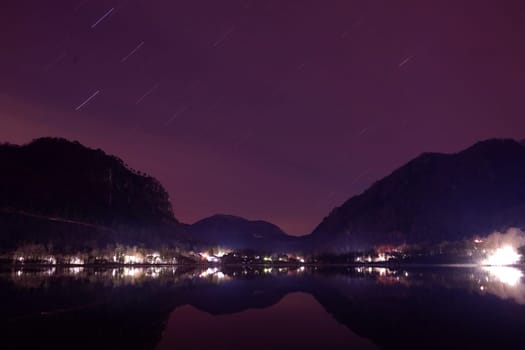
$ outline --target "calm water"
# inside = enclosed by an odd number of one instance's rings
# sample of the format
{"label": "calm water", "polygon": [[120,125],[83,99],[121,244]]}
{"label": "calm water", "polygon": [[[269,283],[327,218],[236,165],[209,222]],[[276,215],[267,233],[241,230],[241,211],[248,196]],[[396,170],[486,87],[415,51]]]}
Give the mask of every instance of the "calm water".
{"label": "calm water", "polygon": [[58,348],[81,349],[324,349],[523,349],[525,341],[525,288],[521,270],[516,268],[500,268],[484,269],[471,267],[411,268],[396,269],[376,268],[253,268],[199,269],[171,268],[90,269],[86,268],[59,269],[5,269],[0,273],[1,313],[0,326],[2,349],[54,349]]}

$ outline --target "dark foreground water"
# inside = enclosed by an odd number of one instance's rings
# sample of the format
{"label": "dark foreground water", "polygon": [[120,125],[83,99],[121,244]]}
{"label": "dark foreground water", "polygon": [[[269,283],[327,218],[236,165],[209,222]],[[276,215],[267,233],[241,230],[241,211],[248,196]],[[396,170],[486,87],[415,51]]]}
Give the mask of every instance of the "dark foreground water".
{"label": "dark foreground water", "polygon": [[234,349],[525,349],[525,289],[521,270],[516,268],[436,267],[392,269],[382,268],[242,268],[204,269],[170,268],[142,268],[96,269],[82,268],[4,269],[0,274],[0,349]]}

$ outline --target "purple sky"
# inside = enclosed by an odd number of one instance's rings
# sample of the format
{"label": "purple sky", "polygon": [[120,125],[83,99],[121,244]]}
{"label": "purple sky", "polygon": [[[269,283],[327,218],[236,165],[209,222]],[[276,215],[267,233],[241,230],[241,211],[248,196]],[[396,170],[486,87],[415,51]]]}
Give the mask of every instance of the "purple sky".
{"label": "purple sky", "polygon": [[63,136],[119,156],[132,166],[158,178],[169,191],[177,218],[188,223],[218,212],[272,221],[291,234],[309,233],[330,210],[423,151],[455,152],[478,140],[494,137],[525,138],[525,12],[521,1],[393,1],[389,0],[337,1],[215,1],[188,1],[3,0],[0,13],[0,140],[22,144],[40,136]]}

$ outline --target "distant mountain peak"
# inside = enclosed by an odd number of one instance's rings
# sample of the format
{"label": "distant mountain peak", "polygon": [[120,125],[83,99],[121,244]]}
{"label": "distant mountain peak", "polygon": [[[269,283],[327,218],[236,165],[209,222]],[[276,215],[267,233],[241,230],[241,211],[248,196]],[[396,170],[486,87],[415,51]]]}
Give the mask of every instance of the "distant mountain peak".
{"label": "distant mountain peak", "polygon": [[484,140],[477,142],[463,151],[461,152],[467,152],[473,150],[481,151],[489,149],[501,148],[510,147],[517,147],[521,143],[513,139],[507,138],[493,138],[491,139]]}
{"label": "distant mountain peak", "polygon": [[273,250],[279,247],[279,245],[294,239],[293,237],[289,236],[276,225],[266,221],[258,220],[249,220],[238,216],[225,214],[218,214],[199,220],[190,226],[189,230],[195,239],[199,239],[219,244],[219,245],[231,248],[248,249],[268,249]]}
{"label": "distant mountain peak", "polygon": [[252,220],[239,216],[230,214],[226,214],[218,213],[205,218],[200,220],[194,223],[196,224],[200,222],[212,221],[217,222],[232,222],[255,224],[265,225],[272,226],[276,229],[283,231],[278,226],[270,222],[262,220]]}
{"label": "distant mountain peak", "polygon": [[201,220],[213,219],[222,220],[232,220],[247,221],[251,221],[242,217],[230,214],[228,214],[218,213]]}

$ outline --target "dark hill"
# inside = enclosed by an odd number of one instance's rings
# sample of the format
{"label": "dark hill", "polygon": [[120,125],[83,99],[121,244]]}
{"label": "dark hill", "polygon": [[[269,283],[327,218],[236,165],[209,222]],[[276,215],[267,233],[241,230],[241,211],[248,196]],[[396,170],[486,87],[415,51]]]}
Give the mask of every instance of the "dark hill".
{"label": "dark hill", "polygon": [[376,183],[360,195],[354,196],[329,214],[306,240],[318,248],[345,249],[358,249],[385,243],[400,243],[437,242],[445,240],[456,240],[513,226],[525,227],[525,144],[507,139],[494,139],[480,142],[461,152],[454,154],[424,153]]}
{"label": "dark hill", "polygon": [[280,250],[297,239],[284,233],[278,226],[264,221],[251,221],[240,217],[229,215],[215,215],[199,221],[190,226],[189,230],[193,238],[218,244],[225,247],[239,249],[250,249],[271,250],[273,251]]}
{"label": "dark hill", "polygon": [[171,232],[179,230],[183,227],[174,217],[171,204],[167,193],[158,181],[152,177],[132,170],[119,158],[108,155],[99,149],[95,150],[83,146],[77,142],[72,142],[58,138],[42,138],[21,146],[6,144],[0,145],[0,163],[2,167],[0,174],[0,222],[2,229],[0,240],[2,248],[15,245],[25,241],[57,243],[69,245],[86,244],[103,244],[117,241],[147,244],[172,239]]}

